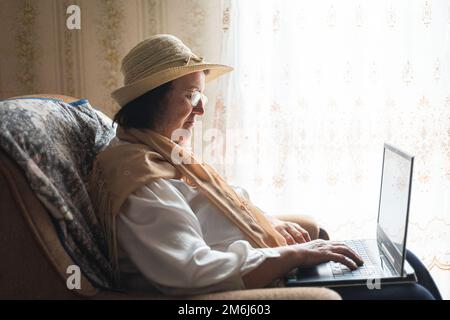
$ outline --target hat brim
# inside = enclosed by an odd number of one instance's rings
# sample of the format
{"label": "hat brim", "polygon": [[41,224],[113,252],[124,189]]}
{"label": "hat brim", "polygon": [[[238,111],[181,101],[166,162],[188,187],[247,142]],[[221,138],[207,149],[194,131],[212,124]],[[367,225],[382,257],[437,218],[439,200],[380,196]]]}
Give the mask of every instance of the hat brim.
{"label": "hat brim", "polygon": [[118,104],[122,107],[131,101],[151,90],[163,84],[181,77],[188,74],[200,71],[209,70],[209,72],[205,77],[205,83],[209,82],[233,70],[232,67],[220,64],[200,63],[199,64],[175,67],[169,68],[153,74],[132,84],[124,86],[112,92],[111,96],[116,100]]}

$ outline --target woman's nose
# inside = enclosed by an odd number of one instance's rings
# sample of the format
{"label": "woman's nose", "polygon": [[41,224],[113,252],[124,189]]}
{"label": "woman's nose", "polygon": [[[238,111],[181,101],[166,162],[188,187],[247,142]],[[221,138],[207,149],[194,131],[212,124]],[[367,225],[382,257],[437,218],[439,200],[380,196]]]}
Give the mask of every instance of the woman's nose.
{"label": "woman's nose", "polygon": [[199,115],[203,115],[205,111],[204,108],[204,104],[203,99],[200,99],[197,105],[193,109],[193,113]]}

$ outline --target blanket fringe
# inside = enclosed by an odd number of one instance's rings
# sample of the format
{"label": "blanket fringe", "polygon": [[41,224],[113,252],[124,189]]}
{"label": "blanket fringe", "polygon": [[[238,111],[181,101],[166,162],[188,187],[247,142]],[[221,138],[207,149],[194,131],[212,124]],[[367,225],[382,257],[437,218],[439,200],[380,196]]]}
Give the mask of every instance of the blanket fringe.
{"label": "blanket fringe", "polygon": [[108,195],[108,191],[102,170],[94,164],[94,168],[93,168],[89,183],[89,192],[94,205],[94,209],[100,221],[101,226],[106,238],[108,250],[108,258],[110,262],[113,274],[113,285],[116,287],[120,287],[120,271],[118,261],[118,250],[116,230],[116,222],[115,215],[111,214],[112,210],[112,201]]}

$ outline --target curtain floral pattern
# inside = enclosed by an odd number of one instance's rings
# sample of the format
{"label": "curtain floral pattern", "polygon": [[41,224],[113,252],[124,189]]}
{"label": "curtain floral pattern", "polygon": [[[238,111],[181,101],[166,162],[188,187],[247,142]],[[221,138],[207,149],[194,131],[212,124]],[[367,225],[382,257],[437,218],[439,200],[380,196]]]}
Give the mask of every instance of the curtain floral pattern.
{"label": "curtain floral pattern", "polygon": [[267,212],[308,214],[314,217],[337,239],[374,237],[378,207],[383,145],[388,142],[416,156],[413,184],[408,245],[428,266],[446,297],[450,298],[450,32],[450,1],[279,1],[263,0],[256,3],[249,1],[226,1],[223,10],[223,61],[236,67],[230,78],[222,81],[217,100],[213,122],[222,134],[212,140],[212,146],[206,156],[219,167],[229,180],[248,188],[253,201]]}

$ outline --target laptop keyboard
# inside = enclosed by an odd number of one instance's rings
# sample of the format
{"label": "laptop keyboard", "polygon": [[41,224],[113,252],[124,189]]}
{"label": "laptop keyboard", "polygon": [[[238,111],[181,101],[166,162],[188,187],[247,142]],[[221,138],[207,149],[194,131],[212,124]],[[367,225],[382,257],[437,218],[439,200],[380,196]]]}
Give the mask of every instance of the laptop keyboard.
{"label": "laptop keyboard", "polygon": [[376,274],[379,274],[380,270],[378,264],[374,261],[374,257],[371,257],[364,241],[356,240],[351,240],[349,241],[345,241],[345,245],[346,244],[356,252],[357,252],[364,261],[364,265],[353,271],[344,265],[340,263],[331,261],[330,264],[334,278],[349,277],[356,277],[367,276],[369,277]]}

